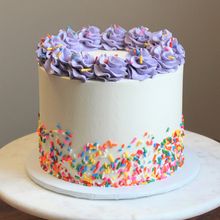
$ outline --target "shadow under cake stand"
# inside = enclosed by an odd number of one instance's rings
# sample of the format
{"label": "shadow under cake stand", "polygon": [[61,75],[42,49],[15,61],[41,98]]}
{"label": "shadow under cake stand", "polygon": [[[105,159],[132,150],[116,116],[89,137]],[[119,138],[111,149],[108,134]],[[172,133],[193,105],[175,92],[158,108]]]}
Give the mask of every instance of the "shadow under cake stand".
{"label": "shadow under cake stand", "polygon": [[[199,160],[200,170],[195,178],[196,172],[191,178],[192,181],[177,189],[166,193],[136,199],[124,200],[94,200],[80,199],[52,192],[41,187],[30,180],[25,169],[25,165],[28,155],[37,147],[37,134],[32,134],[25,136],[10,143],[0,150],[0,198],[12,206],[20,210],[42,218],[53,219],[146,219],[179,219],[188,218],[205,213],[220,206],[220,144],[213,140],[195,133],[190,132],[186,132],[186,136],[184,142],[186,146],[186,155],[189,152],[194,152],[194,154],[189,153],[189,156]],[[150,183],[145,186],[150,186]],[[175,177],[175,173],[174,175],[170,177]]]}

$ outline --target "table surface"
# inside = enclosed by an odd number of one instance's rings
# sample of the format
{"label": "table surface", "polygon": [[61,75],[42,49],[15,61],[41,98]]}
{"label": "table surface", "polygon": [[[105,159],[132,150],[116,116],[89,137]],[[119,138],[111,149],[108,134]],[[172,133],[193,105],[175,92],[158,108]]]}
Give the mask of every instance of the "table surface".
{"label": "table surface", "polygon": [[201,166],[199,174],[192,182],[181,188],[171,192],[155,196],[131,200],[107,201],[98,201],[79,199],[58,194],[44,189],[32,182],[27,176],[25,170],[25,160],[32,149],[37,146],[37,138],[36,134],[31,134],[16,140],[7,145],[0,150],[0,198],[17,209],[42,218],[52,219],[179,219],[188,218],[205,213],[220,206],[220,144],[213,140],[195,133],[188,132],[184,140],[187,147],[194,151],[199,158]]}

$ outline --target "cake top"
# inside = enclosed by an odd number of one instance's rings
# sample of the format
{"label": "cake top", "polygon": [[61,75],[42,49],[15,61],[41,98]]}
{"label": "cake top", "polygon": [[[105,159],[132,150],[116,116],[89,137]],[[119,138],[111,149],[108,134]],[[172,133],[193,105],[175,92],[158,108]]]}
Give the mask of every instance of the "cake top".
{"label": "cake top", "polygon": [[185,50],[175,37],[173,37],[172,33],[166,29],[155,32],[151,32],[148,28],[142,26],[133,28],[128,31],[117,25],[113,25],[101,33],[99,27],[91,26],[85,27],[76,33],[70,26],[65,30],[60,30],[57,35],[53,35],[47,34],[39,43],[36,52],[39,65],[43,67],[50,74],[70,77],[70,79],[78,79],[85,83],[88,80],[116,81],[123,79],[144,80],[152,77],[157,74],[161,74],[173,72],[177,70],[178,66],[184,64],[185,60]]}

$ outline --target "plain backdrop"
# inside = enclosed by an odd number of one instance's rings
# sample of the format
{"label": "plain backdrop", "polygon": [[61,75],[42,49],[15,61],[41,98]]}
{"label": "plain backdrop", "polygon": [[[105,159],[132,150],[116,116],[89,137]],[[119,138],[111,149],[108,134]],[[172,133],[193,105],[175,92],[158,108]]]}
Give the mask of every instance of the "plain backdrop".
{"label": "plain backdrop", "polygon": [[119,24],[127,29],[137,26],[143,25],[148,27],[153,31],[165,28],[170,29],[183,45],[186,51],[186,60],[184,76],[184,97],[183,110],[185,117],[185,121],[186,129],[197,132],[216,139],[220,140],[220,31],[220,0],[208,0],[153,0],[149,1],[143,0],[82,0],[76,1],[72,0],[21,0],[17,1],[7,0],[0,0],[0,147],[16,138],[35,131],[37,126],[38,102],[38,82],[37,65],[35,51],[37,43],[41,37],[49,33],[56,34],[60,28],[66,28],[69,24],[75,30],[79,30],[81,27],[89,25],[96,25],[100,27],[102,31],[112,24]]}

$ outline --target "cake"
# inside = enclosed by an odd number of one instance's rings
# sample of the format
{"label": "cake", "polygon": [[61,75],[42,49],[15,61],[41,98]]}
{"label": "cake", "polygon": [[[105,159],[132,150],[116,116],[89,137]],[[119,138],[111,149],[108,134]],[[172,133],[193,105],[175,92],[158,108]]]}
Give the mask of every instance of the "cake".
{"label": "cake", "polygon": [[40,106],[39,115],[39,125],[37,131],[39,138],[39,162],[43,170],[54,177],[76,184],[81,184],[85,186],[110,187],[118,187],[131,186],[150,183],[168,178],[184,165],[184,147],[183,143],[184,129],[184,123],[182,113],[182,102],[183,70],[185,55],[184,49],[170,31],[166,30],[152,32],[146,27],[136,27],[128,31],[117,25],[113,25],[101,33],[98,27],[92,26],[85,27],[76,33],[69,27],[65,30],[60,30],[57,35],[48,35],[40,40],[36,53],[38,62]]}

